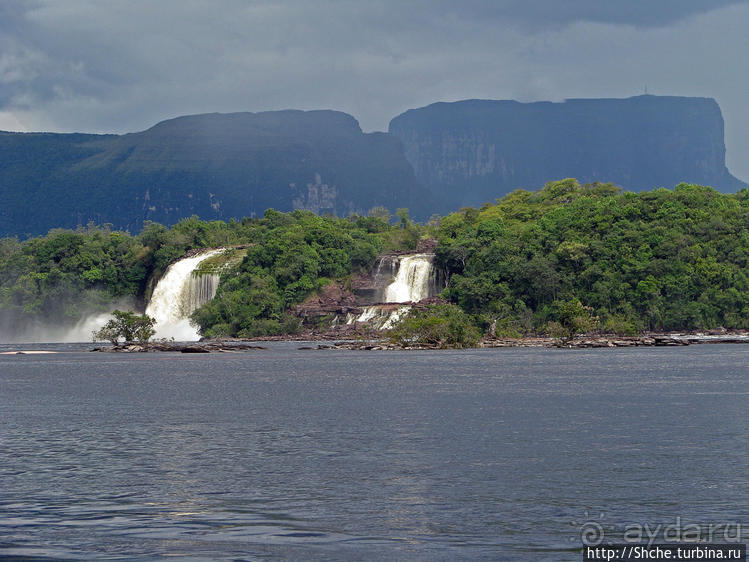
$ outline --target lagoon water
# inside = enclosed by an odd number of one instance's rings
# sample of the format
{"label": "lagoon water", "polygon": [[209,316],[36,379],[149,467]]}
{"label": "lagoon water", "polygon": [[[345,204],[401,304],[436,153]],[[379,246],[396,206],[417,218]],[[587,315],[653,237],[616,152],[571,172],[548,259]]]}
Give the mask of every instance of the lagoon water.
{"label": "lagoon water", "polygon": [[43,346],[58,355],[0,355],[0,556],[39,559],[454,559],[580,560],[581,532],[603,532],[606,540],[618,540],[627,525],[719,525],[738,525],[744,543],[749,537],[749,345],[706,345],[677,348],[578,350],[495,349],[462,351],[377,352],[297,350],[299,343],[273,343],[268,350],[233,354],[94,354],[84,345]]}

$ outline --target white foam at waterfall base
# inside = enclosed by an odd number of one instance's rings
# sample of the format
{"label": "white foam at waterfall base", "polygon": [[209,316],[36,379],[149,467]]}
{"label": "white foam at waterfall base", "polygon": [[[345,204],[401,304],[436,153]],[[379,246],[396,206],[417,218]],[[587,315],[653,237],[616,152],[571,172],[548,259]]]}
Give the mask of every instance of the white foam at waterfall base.
{"label": "white foam at waterfall base", "polygon": [[373,305],[364,308],[362,312],[358,317],[350,314],[347,316],[346,323],[348,325],[366,322],[377,329],[384,330],[392,328],[394,324],[412,308],[411,306],[401,306],[393,310],[389,310],[377,305]]}
{"label": "white foam at waterfall base", "polygon": [[112,318],[111,314],[100,313],[85,317],[81,320],[71,329],[66,332],[63,338],[58,341],[63,342],[82,342],[91,341],[94,332],[99,330]]}
{"label": "white foam at waterfall base", "polygon": [[[8,334],[2,333],[2,340],[6,343],[80,343],[92,341],[92,333],[102,328],[112,316],[108,313],[92,313],[82,318],[73,325],[34,325],[28,326],[18,332]],[[122,304],[122,308],[128,308],[131,304]]]}
{"label": "white foam at waterfall base", "polygon": [[403,256],[400,261],[395,280],[385,290],[385,302],[389,303],[412,302],[417,302],[429,296],[430,278],[432,267],[433,254],[416,254],[409,256]]}
{"label": "white foam at waterfall base", "polygon": [[200,337],[197,328],[190,323],[189,316],[194,310],[214,297],[220,276],[209,274],[195,277],[191,274],[203,261],[224,251],[220,249],[207,251],[192,257],[182,259],[170,265],[162,278],[158,281],[145,312],[155,319],[156,338],[173,338],[177,341],[197,341]]}

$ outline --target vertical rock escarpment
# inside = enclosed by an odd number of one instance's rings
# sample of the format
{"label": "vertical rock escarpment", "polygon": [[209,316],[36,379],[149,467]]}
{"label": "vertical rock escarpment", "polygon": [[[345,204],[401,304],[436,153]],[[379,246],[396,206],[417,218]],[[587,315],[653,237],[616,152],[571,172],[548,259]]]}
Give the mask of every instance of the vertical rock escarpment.
{"label": "vertical rock escarpment", "polygon": [[194,214],[206,220],[261,216],[268,207],[283,211],[301,209],[347,217],[351,212],[364,213],[374,206],[409,207],[414,216],[428,216],[432,209],[428,192],[420,186],[397,138],[384,133],[363,133],[356,119],[342,112],[288,110],[257,113],[209,114],[180,117],[162,122],[145,131],[124,135],[0,133],[0,196],[5,204],[0,210],[0,235],[43,233],[54,227],[72,227],[92,221],[98,224],[108,222],[119,228],[138,231],[147,220],[170,224]]}
{"label": "vertical rock escarpment", "polygon": [[450,212],[463,205],[480,205],[519,187],[537,189],[549,181],[576,176],[581,182],[610,181],[632,190],[670,187],[683,181],[709,185],[726,192],[745,186],[726,170],[722,115],[715,100],[704,98],[641,96],[627,99],[569,100],[563,103],[473,100],[438,104],[408,111],[392,120],[389,133],[363,133],[354,117],[337,111],[295,111],[192,115],[164,121],[145,131],[124,135],[55,134],[0,132],[0,235],[37,235],[56,227],[72,228],[90,221],[136,232],[148,221],[172,224],[193,214],[208,220],[260,216],[269,208],[285,211],[300,209],[345,216],[378,206],[410,208],[412,216],[423,219],[435,212]]}
{"label": "vertical rock escarpment", "polygon": [[719,105],[711,98],[640,96],[626,99],[573,99],[561,103],[469,100],[452,103],[439,103],[405,112],[391,121],[389,131],[403,142],[406,154],[419,180],[454,208],[461,205],[477,205],[494,199],[516,188],[536,189],[548,181],[574,176],[582,182],[609,181],[633,190],[670,187],[682,181],[710,185],[722,191],[731,191],[745,186],[726,169],[723,121]]}

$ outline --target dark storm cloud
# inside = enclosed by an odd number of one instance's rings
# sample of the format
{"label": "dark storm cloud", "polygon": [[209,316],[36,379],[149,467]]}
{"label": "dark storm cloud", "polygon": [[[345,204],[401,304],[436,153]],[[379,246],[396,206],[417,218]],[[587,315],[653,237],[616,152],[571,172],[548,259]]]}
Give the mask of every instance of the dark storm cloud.
{"label": "dark storm cloud", "polygon": [[0,129],[117,132],[140,130],[175,115],[219,111],[332,108],[354,114],[365,130],[386,130],[389,119],[402,111],[437,101],[476,98],[534,100],[573,97],[624,97],[641,93],[647,83],[651,93],[716,97],[724,112],[730,158],[737,173],[749,178],[749,163],[739,156],[748,149],[749,112],[744,108],[749,75],[745,53],[749,51],[749,1],[713,0],[485,0],[371,0],[225,0],[211,4],[196,0],[137,0],[110,2],[91,0],[0,0]]}

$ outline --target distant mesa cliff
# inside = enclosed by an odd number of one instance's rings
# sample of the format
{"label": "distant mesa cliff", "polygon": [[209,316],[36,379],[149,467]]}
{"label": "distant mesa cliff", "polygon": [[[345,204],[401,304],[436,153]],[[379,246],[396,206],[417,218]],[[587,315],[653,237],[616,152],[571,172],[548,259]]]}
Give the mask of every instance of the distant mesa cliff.
{"label": "distant mesa cliff", "polygon": [[302,209],[345,216],[352,212],[364,213],[373,206],[408,207],[426,212],[430,202],[428,193],[420,186],[403,154],[401,142],[386,133],[363,134],[355,118],[337,111],[289,111],[195,115],[164,121],[143,132],[123,135],[0,133],[0,234],[39,234],[53,227],[72,227],[89,222],[108,223],[137,232],[147,220],[171,224],[194,213],[204,219],[226,219],[262,215],[267,208],[285,210]]}
{"label": "distant mesa cliff", "polygon": [[536,189],[548,181],[568,177],[578,178],[582,182],[612,182],[631,190],[671,187],[683,181],[708,185],[722,191],[732,191],[746,186],[726,169],[723,121],[718,103],[708,98],[645,96],[624,99],[572,99],[561,103],[469,100],[452,103],[436,103],[426,107],[407,111],[391,121],[389,131],[404,143],[407,158],[415,170],[417,178],[452,207],[464,205],[481,205],[517,188]]}
{"label": "distant mesa cliff", "polygon": [[634,190],[673,186],[683,181],[709,185],[728,192],[745,186],[725,169],[722,113],[714,99],[642,96],[628,99],[569,100],[563,103],[470,100],[410,110],[392,120],[389,133],[363,133],[353,116],[331,110],[192,115],[164,121],[143,132],[121,135],[26,133],[0,133],[0,235],[38,235],[54,227],[75,227],[91,221],[137,232],[147,220],[171,224],[194,214],[208,220],[261,215],[269,207],[284,211],[303,209],[342,216],[366,212],[374,206],[408,207],[417,220],[464,205],[481,205],[517,188],[538,189],[549,181],[573,176],[583,182],[606,181]]}

